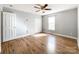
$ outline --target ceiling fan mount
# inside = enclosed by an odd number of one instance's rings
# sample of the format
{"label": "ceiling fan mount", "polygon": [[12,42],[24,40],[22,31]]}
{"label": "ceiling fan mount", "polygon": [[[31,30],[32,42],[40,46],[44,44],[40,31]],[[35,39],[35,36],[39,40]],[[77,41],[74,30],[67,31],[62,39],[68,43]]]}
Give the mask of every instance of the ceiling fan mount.
{"label": "ceiling fan mount", "polygon": [[48,4],[42,4],[44,5],[40,4],[35,4],[34,8],[39,9],[35,12],[39,12],[42,11],[42,13],[45,13],[45,11],[49,10],[53,10],[51,8],[47,8],[48,6]]}

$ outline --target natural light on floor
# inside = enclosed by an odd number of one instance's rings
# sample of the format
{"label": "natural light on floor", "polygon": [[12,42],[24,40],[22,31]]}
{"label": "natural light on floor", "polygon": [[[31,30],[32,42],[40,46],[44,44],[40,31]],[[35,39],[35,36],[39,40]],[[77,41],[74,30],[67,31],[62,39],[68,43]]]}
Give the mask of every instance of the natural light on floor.
{"label": "natural light on floor", "polygon": [[47,34],[46,34],[36,34],[32,36],[36,37],[45,36],[47,36]]}
{"label": "natural light on floor", "polygon": [[55,37],[52,37],[52,35],[48,37],[48,41],[47,50],[48,52],[46,53],[55,53],[55,49],[56,45],[55,47],[56,43]]}

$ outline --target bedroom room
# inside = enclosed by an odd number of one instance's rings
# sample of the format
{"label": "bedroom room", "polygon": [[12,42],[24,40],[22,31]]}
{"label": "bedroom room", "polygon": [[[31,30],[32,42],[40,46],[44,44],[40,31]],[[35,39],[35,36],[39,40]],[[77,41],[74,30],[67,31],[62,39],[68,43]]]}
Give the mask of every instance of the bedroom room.
{"label": "bedroom room", "polygon": [[79,9],[77,4],[1,4],[0,7],[0,40],[1,38],[0,43],[1,43],[0,46],[1,50],[0,48],[0,53],[5,54],[78,54],[79,52],[79,48],[78,50],[79,45],[78,34],[78,19]]}

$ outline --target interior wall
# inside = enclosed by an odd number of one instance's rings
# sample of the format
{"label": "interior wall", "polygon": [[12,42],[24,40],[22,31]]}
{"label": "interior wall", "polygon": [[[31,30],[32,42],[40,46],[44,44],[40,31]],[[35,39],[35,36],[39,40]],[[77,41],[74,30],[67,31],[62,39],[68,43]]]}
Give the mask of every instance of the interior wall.
{"label": "interior wall", "polygon": [[0,12],[0,43],[1,41],[1,10]]}
{"label": "interior wall", "polygon": [[[78,36],[77,31],[78,33],[77,28],[77,8],[73,9],[67,10],[64,11],[52,14],[46,15],[43,16],[43,32],[48,32],[61,34],[75,37],[77,38],[77,34]],[[48,30],[48,17],[52,17],[53,16],[57,17],[54,19],[56,20],[55,23],[55,31],[51,30]]]}
{"label": "interior wall", "polygon": [[0,11],[0,54],[1,52],[1,9]]}
{"label": "interior wall", "polygon": [[31,34],[37,33],[42,31],[42,20],[40,15],[33,14],[26,12],[16,10],[8,8],[5,8],[4,6],[3,11],[5,12],[9,12],[17,14],[16,15],[16,36],[26,35]]}
{"label": "interior wall", "polygon": [[77,39],[78,47],[79,49],[79,5],[78,7],[78,11],[77,9],[78,12],[77,16],[78,14],[78,41]]}
{"label": "interior wall", "polygon": [[1,41],[1,16],[2,6],[0,6],[0,43]]}

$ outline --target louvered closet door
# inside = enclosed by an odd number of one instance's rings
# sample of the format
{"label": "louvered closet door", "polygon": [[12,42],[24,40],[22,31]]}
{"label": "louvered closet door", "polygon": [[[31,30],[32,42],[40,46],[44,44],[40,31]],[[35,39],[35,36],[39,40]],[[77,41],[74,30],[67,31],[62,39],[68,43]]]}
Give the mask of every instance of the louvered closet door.
{"label": "louvered closet door", "polygon": [[7,41],[15,37],[16,35],[16,25],[15,27],[16,21],[15,22],[16,19],[16,15],[12,13],[4,12],[3,13],[3,41]]}

